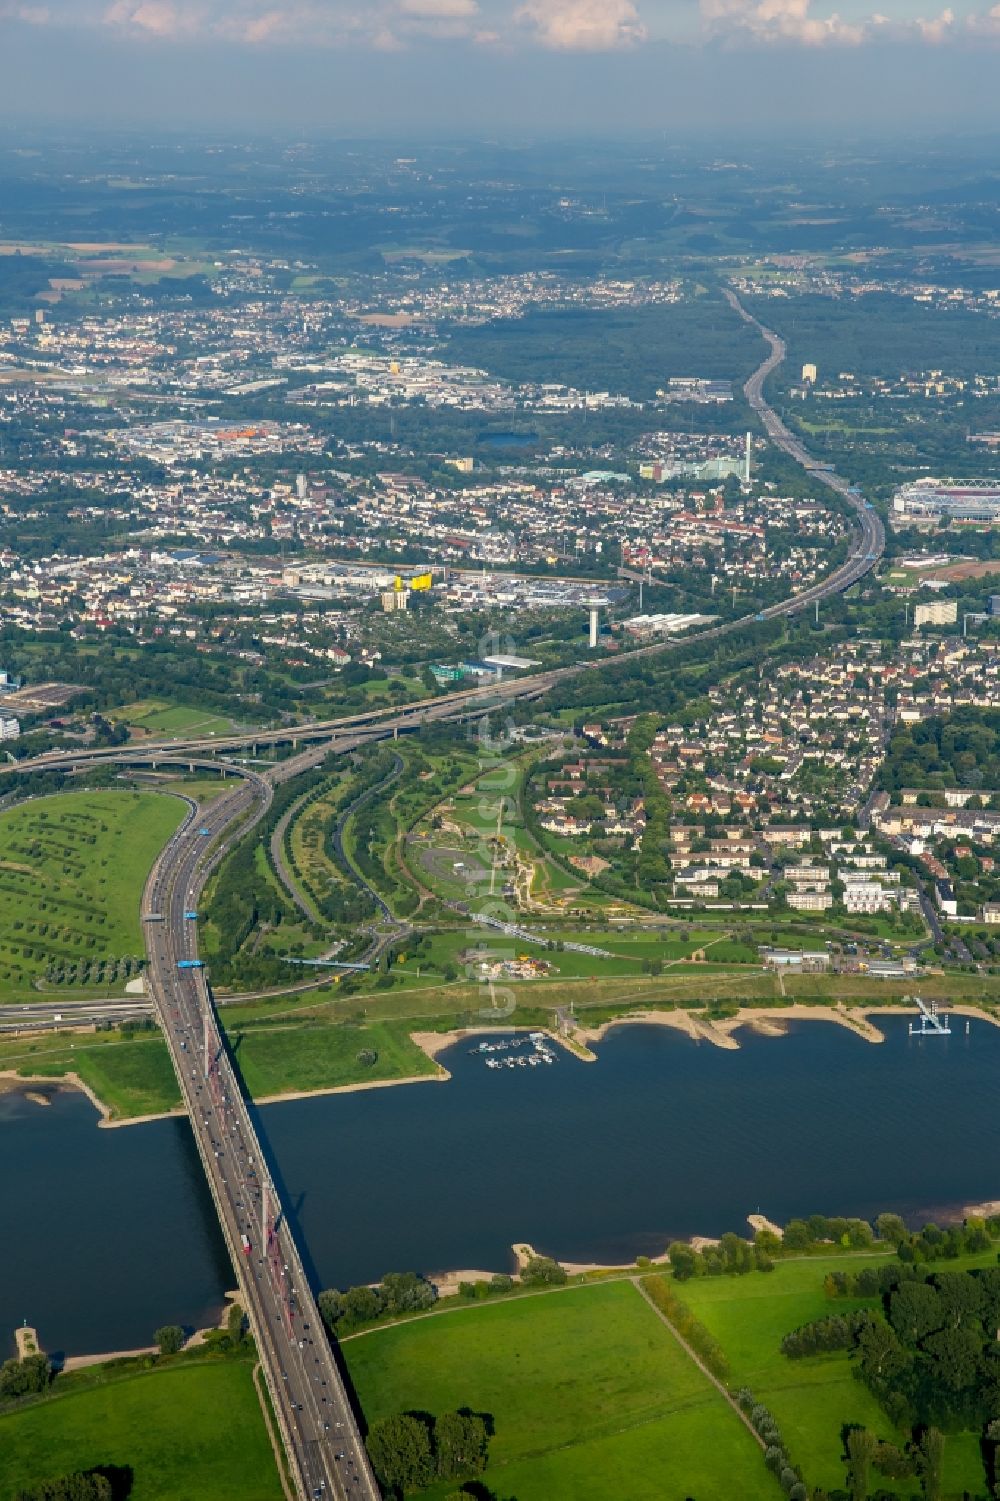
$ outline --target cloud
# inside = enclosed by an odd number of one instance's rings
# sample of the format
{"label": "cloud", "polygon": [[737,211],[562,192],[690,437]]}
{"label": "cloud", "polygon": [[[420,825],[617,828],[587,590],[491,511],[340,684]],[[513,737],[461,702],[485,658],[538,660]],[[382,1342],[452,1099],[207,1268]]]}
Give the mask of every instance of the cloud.
{"label": "cloud", "polygon": [[515,12],[515,20],[520,24],[531,28],[536,39],[547,49],[566,51],[605,52],[630,47],[646,40],[647,31],[632,0],[525,0]]}
{"label": "cloud", "polygon": [[[898,45],[966,49],[1000,44],[1000,0],[981,0],[983,10],[952,8],[956,0],[901,0],[890,15],[864,11],[865,0],[693,0],[590,0],[0,0],[0,23],[72,30],[102,26],[151,46],[218,42],[235,48],[272,51],[361,50],[387,52],[458,46],[512,56],[519,47],[596,55],[635,48],[651,35],[659,42],[694,40],[682,17],[684,10],[701,17],[703,41],[732,46],[781,46],[811,49]],[[921,16],[921,3],[944,8]]]}
{"label": "cloud", "polygon": [[701,0],[701,13],[711,35],[742,34],[763,42],[792,42],[811,47],[833,44],[856,46],[866,38],[868,22],[846,22],[836,13],[823,17],[811,15],[811,0]]}
{"label": "cloud", "polygon": [[477,0],[399,0],[399,12],[405,16],[423,19],[440,19],[444,20],[467,19],[476,16],[479,10]]}
{"label": "cloud", "polygon": [[51,11],[48,6],[12,3],[0,4],[0,20],[14,20],[27,25],[42,26],[47,25],[52,19]]}
{"label": "cloud", "polygon": [[930,19],[916,18],[915,25],[922,39],[930,45],[939,45],[950,38],[953,34],[955,18],[954,13],[950,8],[946,8],[935,18]]}
{"label": "cloud", "polygon": [[115,0],[103,14],[106,24],[118,26],[161,39],[171,39],[196,33],[202,24],[202,14],[198,9],[190,7],[181,8],[167,0]]}

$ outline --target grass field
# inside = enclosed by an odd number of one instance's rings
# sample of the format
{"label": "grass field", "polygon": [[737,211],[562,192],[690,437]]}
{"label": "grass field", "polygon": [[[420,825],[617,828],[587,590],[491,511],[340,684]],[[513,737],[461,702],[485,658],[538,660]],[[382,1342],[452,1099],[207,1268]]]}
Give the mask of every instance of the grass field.
{"label": "grass field", "polygon": [[232,721],[209,710],[180,705],[172,705],[162,700],[144,700],[127,705],[113,712],[110,717],[150,735],[167,736],[224,734],[232,729]]}
{"label": "grass field", "polygon": [[[617,1495],[633,1501],[709,1501],[738,1494],[742,1501],[777,1501],[781,1494],[746,1429],[629,1282],[615,1282],[467,1309],[382,1330],[344,1343],[343,1350],[369,1421],[407,1408],[439,1412],[465,1405],[492,1415],[496,1427],[485,1482],[500,1495],[523,1501],[605,1501]],[[426,1494],[438,1499],[454,1488],[444,1484]]]}
{"label": "grass field", "polygon": [[[237,1031],[230,1026],[229,1033],[242,1075],[250,1092],[257,1098],[293,1091],[330,1088],[346,1084],[436,1074],[436,1066],[427,1055],[410,1041],[407,1027],[382,1022],[362,1027],[350,1025],[277,1025]],[[358,1063],[358,1053],[364,1049],[374,1050],[378,1054],[376,1064]]]}
{"label": "grass field", "polygon": [[143,954],[140,914],[141,889],[155,857],[180,822],[185,808],[179,800],[152,793],[112,791],[70,793],[29,801],[0,817],[0,998],[21,999],[33,980],[51,967],[73,984],[106,984],[123,976],[107,974],[107,962]]}
{"label": "grass field", "polygon": [[[842,1423],[860,1423],[893,1442],[900,1439],[876,1399],[853,1376],[846,1351],[791,1361],[779,1349],[782,1336],[805,1322],[874,1303],[825,1298],[822,1285],[826,1271],[858,1266],[884,1258],[817,1258],[779,1262],[771,1274],[695,1279],[678,1288],[681,1299],[720,1342],[729,1360],[731,1389],[747,1384],[775,1415],[794,1459],[810,1484],[829,1489],[844,1485],[840,1432]],[[946,1497],[961,1497],[963,1492],[984,1493],[985,1481],[976,1438],[966,1435],[949,1438],[946,1447]],[[995,1251],[948,1264],[948,1269],[992,1263]],[[914,1486],[901,1483],[900,1495],[909,1496]],[[892,1483],[882,1482],[888,1492]]]}
{"label": "grass field", "polygon": [[0,1495],[7,1497],[19,1487],[103,1464],[132,1467],[135,1477],[130,1501],[282,1501],[281,1486],[253,1382],[251,1362],[203,1360],[145,1371],[108,1372],[105,1383],[77,1382],[73,1376],[59,1378],[52,1398],[0,1416]]}
{"label": "grass field", "polygon": [[116,1120],[164,1112],[180,1105],[180,1094],[165,1043],[157,1031],[144,1032],[130,1040],[116,1031],[98,1034],[39,1033],[29,1038],[3,1038],[0,1042],[0,1069],[15,1071],[25,1076],[56,1078],[73,1071],[98,1096]]}

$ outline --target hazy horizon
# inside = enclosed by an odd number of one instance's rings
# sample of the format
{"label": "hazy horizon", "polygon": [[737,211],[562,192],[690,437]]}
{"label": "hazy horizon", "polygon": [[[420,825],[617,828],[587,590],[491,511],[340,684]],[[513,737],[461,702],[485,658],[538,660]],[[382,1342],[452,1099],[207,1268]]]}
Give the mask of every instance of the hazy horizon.
{"label": "hazy horizon", "polygon": [[888,13],[870,14],[855,0],[837,12],[812,0],[548,0],[380,0],[356,7],[335,0],[317,4],[268,4],[266,0],[219,0],[210,7],[197,0],[54,0],[38,3],[0,3],[0,120],[7,124],[66,124],[85,128],[318,130],[383,137],[404,130],[435,134],[544,131],[555,134],[677,133],[722,136],[731,131],[784,135],[790,142],[830,131],[854,135],[867,129],[918,135],[979,130],[999,122],[994,79],[1000,11],[946,10],[934,15],[895,0]]}

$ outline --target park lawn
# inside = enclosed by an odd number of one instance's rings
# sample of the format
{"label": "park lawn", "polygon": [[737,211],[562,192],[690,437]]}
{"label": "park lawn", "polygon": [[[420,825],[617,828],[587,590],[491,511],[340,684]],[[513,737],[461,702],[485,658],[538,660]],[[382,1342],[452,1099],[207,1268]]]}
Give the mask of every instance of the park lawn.
{"label": "park lawn", "polygon": [[103,1464],[131,1467],[134,1473],[133,1501],[282,1501],[282,1490],[248,1360],[201,1361],[111,1376],[105,1384],[73,1389],[71,1376],[62,1395],[58,1378],[52,1397],[0,1416],[0,1495],[8,1496],[20,1487]]}
{"label": "park lawn", "polygon": [[[773,1411],[795,1461],[810,1485],[831,1489],[845,1484],[840,1431],[844,1423],[860,1423],[886,1439],[899,1442],[900,1436],[873,1395],[854,1377],[846,1351],[792,1361],[779,1352],[783,1335],[811,1320],[876,1304],[870,1300],[828,1299],[823,1290],[823,1278],[831,1270],[853,1270],[885,1259],[885,1255],[814,1257],[778,1262],[772,1274],[696,1279],[678,1287],[679,1297],[721,1343],[730,1364],[729,1386],[734,1390],[745,1384]],[[947,1440],[949,1496],[981,1491],[985,1483],[979,1453],[961,1435]],[[992,1251],[940,1264],[950,1270],[992,1264],[996,1254]]]}
{"label": "park lawn", "polygon": [[[730,1408],[684,1352],[632,1284],[624,1280],[477,1306],[376,1331],[344,1342],[342,1348],[369,1422],[401,1410],[418,1409],[437,1413],[463,1406],[491,1414],[496,1428],[485,1479],[490,1489],[522,1501],[605,1501],[616,1494],[637,1501],[684,1501],[684,1497],[714,1498],[738,1494],[745,1501],[778,1501],[780,1489],[764,1467],[759,1449]],[[438,1499],[450,1489],[440,1485],[427,1494]]]}
{"label": "park lawn", "polygon": [[0,991],[22,988],[51,965],[101,964],[144,953],[140,919],[141,894],[152,861],[185,816],[181,801],[153,792],[110,791],[64,793],[15,806],[0,819]]}
{"label": "park lawn", "polygon": [[[246,1087],[256,1099],[289,1092],[334,1088],[342,1085],[419,1076],[436,1077],[437,1065],[409,1039],[407,1026],[378,1022],[362,1026],[346,1024],[286,1025],[247,1028],[241,1033],[229,1026],[229,1037]],[[357,1062],[357,1055],[363,1049],[374,1049],[378,1056],[374,1066]]]}

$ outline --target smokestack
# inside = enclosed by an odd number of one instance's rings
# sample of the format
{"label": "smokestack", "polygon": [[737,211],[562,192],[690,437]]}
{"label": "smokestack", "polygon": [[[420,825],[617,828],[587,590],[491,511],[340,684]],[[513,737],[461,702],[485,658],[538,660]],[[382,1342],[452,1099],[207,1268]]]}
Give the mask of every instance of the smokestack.
{"label": "smokestack", "polygon": [[599,618],[600,612],[598,606],[594,605],[589,608],[589,648],[592,650],[597,648],[599,639],[600,627]]}

